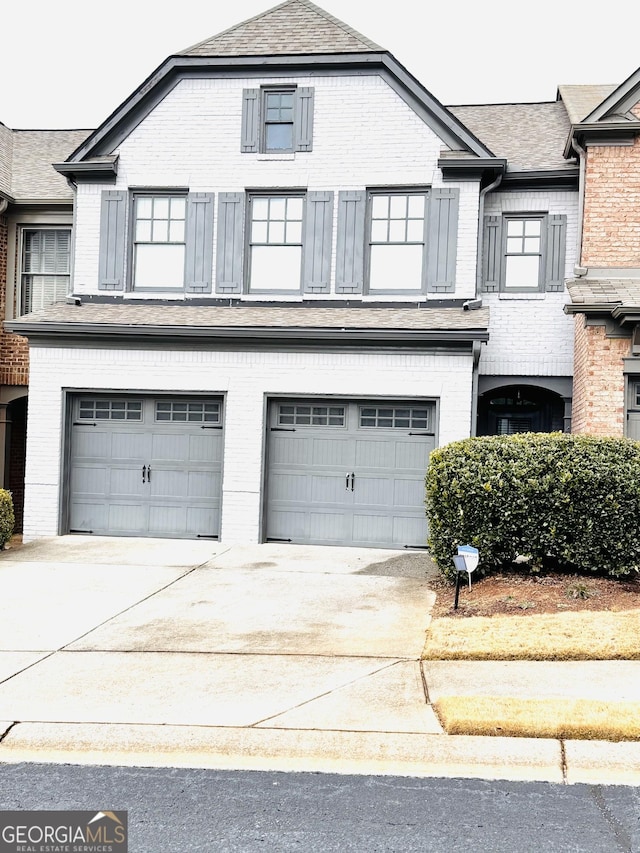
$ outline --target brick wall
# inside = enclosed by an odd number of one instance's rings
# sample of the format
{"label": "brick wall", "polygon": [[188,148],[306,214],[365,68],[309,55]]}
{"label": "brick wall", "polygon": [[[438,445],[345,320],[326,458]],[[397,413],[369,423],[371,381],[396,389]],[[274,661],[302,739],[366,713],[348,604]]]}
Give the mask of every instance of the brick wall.
{"label": "brick wall", "polygon": [[584,220],[582,256],[581,262],[583,266],[601,267],[640,268],[640,138],[636,138],[633,147],[617,146],[607,147],[589,146],[588,150],[585,181]]}
{"label": "brick wall", "polygon": [[572,432],[606,436],[622,436],[624,432],[625,414],[623,360],[629,353],[629,338],[607,338],[604,325],[585,325],[585,315],[577,314],[574,321],[575,340],[572,423]]}
{"label": "brick wall", "polygon": [[[29,360],[27,339],[19,336],[6,333],[0,324],[0,384],[7,385],[28,385]],[[0,318],[4,319],[7,315],[6,306],[8,250],[8,225],[6,217],[0,216]]]}

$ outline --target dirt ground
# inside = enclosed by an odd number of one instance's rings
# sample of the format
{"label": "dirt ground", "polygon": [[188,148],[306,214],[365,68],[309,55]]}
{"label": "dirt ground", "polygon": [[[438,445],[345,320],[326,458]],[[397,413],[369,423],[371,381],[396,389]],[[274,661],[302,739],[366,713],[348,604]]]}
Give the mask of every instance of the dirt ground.
{"label": "dirt ground", "polygon": [[620,611],[640,608],[640,578],[621,580],[604,577],[551,573],[535,575],[505,572],[472,580],[471,590],[468,585],[467,576],[463,575],[461,579],[458,610],[454,610],[455,586],[438,578],[433,579],[431,585],[437,596],[433,616],[457,616],[528,615],[568,611],[597,610]]}

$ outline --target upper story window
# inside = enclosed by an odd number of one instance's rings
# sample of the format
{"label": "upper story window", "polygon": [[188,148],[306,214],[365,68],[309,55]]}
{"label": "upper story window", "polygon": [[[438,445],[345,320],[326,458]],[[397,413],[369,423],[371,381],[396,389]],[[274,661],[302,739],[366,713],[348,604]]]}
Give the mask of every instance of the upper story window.
{"label": "upper story window", "polygon": [[64,300],[69,291],[70,277],[70,258],[71,228],[51,228],[31,229],[22,230],[21,286],[20,303],[20,313],[25,314],[40,310],[58,301]]}
{"label": "upper story window", "polygon": [[507,293],[550,291],[562,291],[564,287],[566,229],[567,225],[566,216],[541,213],[502,214],[485,216],[482,265],[484,291],[500,291]]}
{"label": "upper story window", "polygon": [[425,280],[426,242],[426,211],[427,193],[390,192],[386,193],[371,192],[369,200],[370,213],[369,223],[368,289],[370,293],[410,292],[422,291]]}
{"label": "upper story window", "polygon": [[505,259],[504,282],[505,290],[513,289],[522,290],[538,290],[541,282],[542,262],[542,218],[506,218],[505,223],[505,244],[504,255]]}
{"label": "upper story window", "polygon": [[310,87],[299,87],[292,85],[286,86],[264,86],[259,89],[243,89],[241,141],[241,151],[247,153],[267,153],[308,152],[313,148],[314,89]]}
{"label": "upper story window", "polygon": [[182,195],[154,194],[134,195],[133,204],[133,290],[180,290],[184,289],[185,273],[185,234],[186,198]]}
{"label": "upper story window", "polygon": [[254,195],[249,198],[249,262],[248,285],[249,292],[299,292],[301,288],[302,270],[304,196],[300,195]]}

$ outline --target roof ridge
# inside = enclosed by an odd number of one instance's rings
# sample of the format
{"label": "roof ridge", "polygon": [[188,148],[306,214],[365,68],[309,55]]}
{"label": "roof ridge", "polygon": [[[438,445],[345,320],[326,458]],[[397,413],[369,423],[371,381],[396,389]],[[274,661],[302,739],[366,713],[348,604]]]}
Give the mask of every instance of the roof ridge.
{"label": "roof ridge", "polygon": [[379,50],[380,46],[352,27],[317,5],[310,0],[284,0],[291,3],[298,2],[319,14],[331,23],[338,26],[348,34],[353,36],[367,46],[374,50]]}
{"label": "roof ridge", "polygon": [[251,17],[231,26],[183,49],[178,52],[178,56],[187,53],[211,41],[229,33],[254,21],[258,20],[266,15],[271,13],[280,8],[297,1],[295,0],[284,0],[284,2],[278,4]]}

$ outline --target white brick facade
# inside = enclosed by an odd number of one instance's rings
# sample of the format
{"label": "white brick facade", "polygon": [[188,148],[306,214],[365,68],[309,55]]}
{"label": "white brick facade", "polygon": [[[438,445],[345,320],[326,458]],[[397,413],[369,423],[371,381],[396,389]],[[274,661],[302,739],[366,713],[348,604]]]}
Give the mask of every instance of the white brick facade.
{"label": "white brick facade", "polygon": [[254,351],[224,352],[165,349],[161,350],[32,347],[31,354],[31,398],[29,414],[24,540],[57,535],[63,494],[64,444],[62,425],[63,389],[88,389],[127,392],[162,391],[189,392],[202,391],[225,394],[225,452],[222,503],[222,542],[259,542],[264,470],[265,400],[268,396],[303,395],[385,398],[425,398],[439,400],[440,407],[437,441],[440,445],[469,435],[471,413],[472,355],[418,354],[392,352],[322,352],[310,353]]}
{"label": "white brick facade", "polygon": [[[562,312],[569,295],[565,292],[550,293],[482,293],[483,303],[491,308],[490,341],[484,346],[480,362],[480,373],[486,375],[571,376],[573,371],[573,319]],[[571,277],[575,260],[578,214],[578,192],[504,192],[489,195],[485,204],[485,215],[537,212],[567,215],[565,279]]]}
{"label": "white brick facade", "polygon": [[[119,154],[118,179],[109,189],[181,187],[196,192],[244,192],[249,188],[328,190],[336,192],[371,187],[443,186],[437,160],[444,143],[379,75],[318,76],[285,78],[218,78],[182,80],[112,153]],[[313,151],[278,155],[240,153],[242,89],[268,84],[293,82],[315,88]],[[98,293],[98,256],[100,229],[100,194],[104,186],[80,184],[78,188],[74,292],[80,295]],[[447,182],[460,190],[455,297],[474,297],[477,242],[478,181]],[[334,210],[332,283],[335,279],[335,261],[337,210]],[[213,270],[216,264],[214,240]]]}

